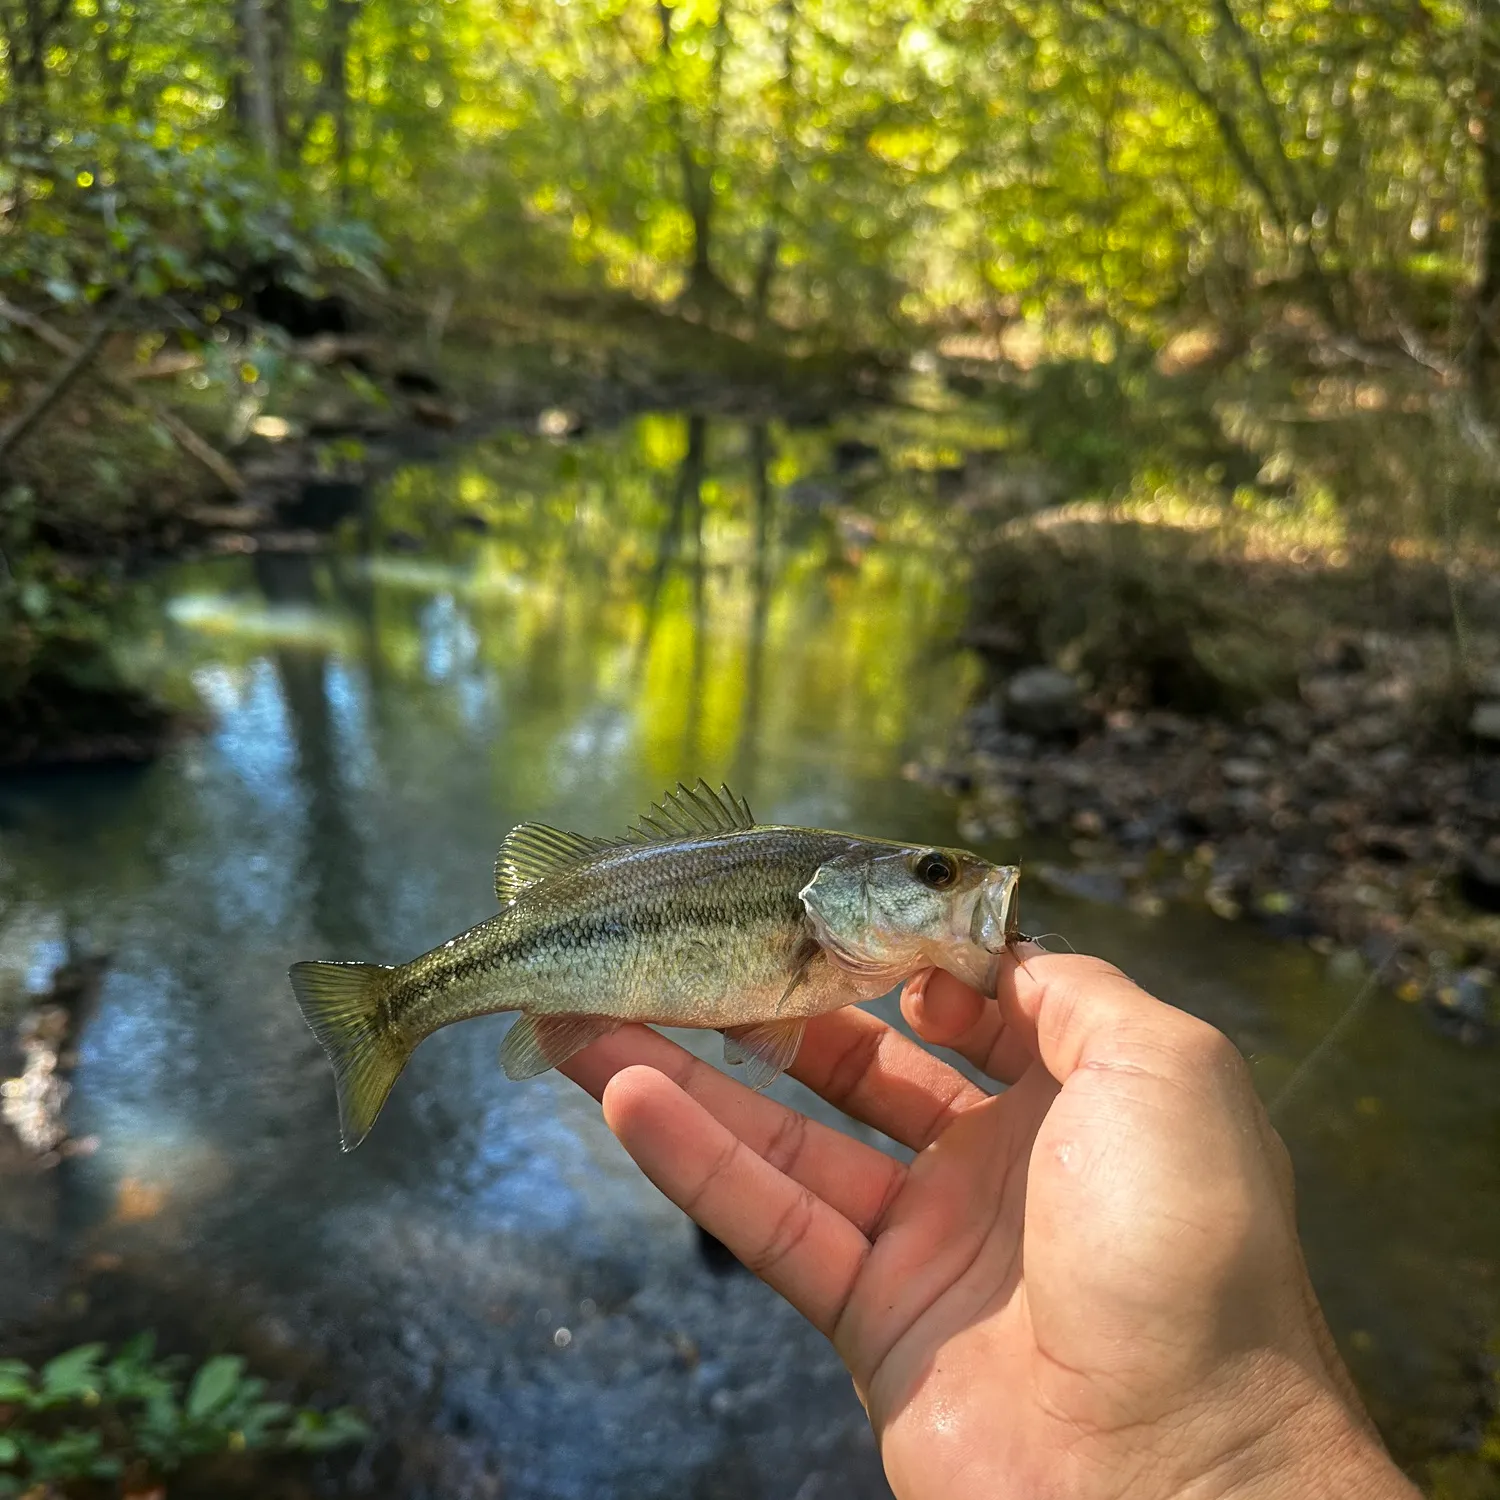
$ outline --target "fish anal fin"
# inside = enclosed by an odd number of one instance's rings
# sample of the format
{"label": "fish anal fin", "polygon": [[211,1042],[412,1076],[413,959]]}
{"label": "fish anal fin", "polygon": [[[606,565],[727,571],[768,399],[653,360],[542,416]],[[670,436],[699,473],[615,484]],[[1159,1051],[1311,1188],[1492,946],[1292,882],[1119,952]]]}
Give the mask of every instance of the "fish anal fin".
{"label": "fish anal fin", "polygon": [[537,823],[522,823],[511,830],[502,843],[495,864],[495,891],[502,905],[512,900],[525,888],[548,875],[581,864],[602,851],[620,846],[627,840],[592,837]]}
{"label": "fish anal fin", "polygon": [[746,801],[723,784],[716,792],[701,778],[692,789],[681,783],[646,811],[629,830],[632,839],[645,842],[660,842],[686,837],[711,836],[749,830],[755,826],[755,819]]}
{"label": "fish anal fin", "polygon": [[731,1067],[744,1067],[743,1083],[755,1090],[762,1090],[789,1068],[795,1060],[805,1029],[805,1019],[765,1022],[723,1029],[725,1060]]}
{"label": "fish anal fin", "polygon": [[541,1015],[523,1012],[507,1033],[500,1051],[500,1063],[507,1077],[515,1082],[537,1076],[559,1065],[594,1041],[616,1030],[623,1023],[612,1017],[583,1014]]}
{"label": "fish anal fin", "polygon": [[380,1007],[389,967],[357,963],[298,962],[289,971],[294,993],[305,1019],[326,1052],[334,1070],[343,1149],[351,1152],[367,1135],[411,1052],[403,1040],[381,1024]]}

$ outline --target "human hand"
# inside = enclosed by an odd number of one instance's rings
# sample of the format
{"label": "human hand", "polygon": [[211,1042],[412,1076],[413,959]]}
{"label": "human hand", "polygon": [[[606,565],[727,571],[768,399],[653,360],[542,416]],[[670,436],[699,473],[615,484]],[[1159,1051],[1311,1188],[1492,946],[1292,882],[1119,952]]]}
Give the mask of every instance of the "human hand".
{"label": "human hand", "polygon": [[1322,1321],[1296,1239],[1289,1160],[1253,1091],[1244,1061],[1219,1031],[1148,996],[1112,967],[1091,958],[1040,954],[1003,965],[994,1002],[934,970],[908,984],[902,1009],[919,1037],[954,1049],[1011,1088],[993,1097],[874,1017],[850,1008],[811,1022],[792,1073],[831,1102],[917,1152],[907,1166],[744,1087],[648,1029],[629,1026],[574,1057],[563,1069],[603,1101],[607,1123],[652,1181],[831,1338],[849,1368],[876,1433],[891,1486],[902,1500],[1300,1496],[1398,1497],[1415,1493],[1380,1449]]}

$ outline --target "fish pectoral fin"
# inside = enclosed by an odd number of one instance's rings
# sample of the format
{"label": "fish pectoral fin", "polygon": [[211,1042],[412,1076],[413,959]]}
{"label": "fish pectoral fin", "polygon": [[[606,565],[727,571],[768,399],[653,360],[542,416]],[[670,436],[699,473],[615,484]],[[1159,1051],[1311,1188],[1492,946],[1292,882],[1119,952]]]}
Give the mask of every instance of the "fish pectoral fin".
{"label": "fish pectoral fin", "polygon": [[724,1055],[727,1065],[745,1068],[743,1080],[753,1090],[762,1090],[791,1066],[799,1050],[806,1024],[803,1018],[793,1020],[766,1022],[723,1029]]}
{"label": "fish pectoral fin", "polygon": [[780,1013],[796,990],[807,980],[812,965],[824,950],[816,938],[810,931],[805,933],[792,955],[790,978],[776,1006],[776,1012]]}
{"label": "fish pectoral fin", "polygon": [[514,899],[522,890],[551,873],[578,865],[602,851],[618,847],[628,840],[593,837],[558,829],[540,823],[522,823],[511,830],[502,843],[495,864],[495,891],[502,906]]}
{"label": "fish pectoral fin", "polygon": [[541,1015],[522,1013],[506,1035],[499,1054],[501,1066],[509,1080],[520,1081],[539,1075],[559,1065],[594,1041],[618,1029],[622,1022],[612,1017],[585,1014]]}

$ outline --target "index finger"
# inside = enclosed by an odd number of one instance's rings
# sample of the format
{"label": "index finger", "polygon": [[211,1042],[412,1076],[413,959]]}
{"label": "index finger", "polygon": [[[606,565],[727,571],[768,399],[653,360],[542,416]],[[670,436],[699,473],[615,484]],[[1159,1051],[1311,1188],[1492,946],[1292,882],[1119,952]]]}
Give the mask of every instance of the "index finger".
{"label": "index finger", "polygon": [[613,1078],[632,1066],[646,1066],[661,1074],[773,1167],[829,1204],[864,1233],[876,1225],[905,1175],[904,1167],[887,1154],[746,1087],[647,1026],[628,1024],[566,1060],[558,1069],[601,1102]]}

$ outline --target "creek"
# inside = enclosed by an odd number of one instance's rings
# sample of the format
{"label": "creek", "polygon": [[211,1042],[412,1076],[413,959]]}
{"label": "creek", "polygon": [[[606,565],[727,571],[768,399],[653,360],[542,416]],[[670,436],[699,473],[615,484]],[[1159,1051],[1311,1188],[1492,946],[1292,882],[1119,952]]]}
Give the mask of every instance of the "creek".
{"label": "creek", "polygon": [[[387,1493],[483,1497],[860,1497],[886,1494],[864,1417],[832,1350],[762,1285],[706,1262],[691,1225],[639,1176],[582,1094],[557,1076],[510,1085],[496,1064],[503,1017],[453,1027],[422,1045],[367,1144],[342,1157],[328,1067],[290,999],[286,965],[310,956],[399,962],[493,912],[490,867],[504,830],[524,818],[611,834],[678,779],[727,780],[764,819],[956,844],[956,802],[901,772],[955,733],[979,670],[953,643],[964,618],[965,528],[941,499],[943,458],[903,438],[878,460],[822,431],[655,414],[564,442],[507,433],[394,469],[312,550],[262,551],[164,568],[121,631],[125,657],[208,706],[212,727],[148,768],[12,776],[0,783],[0,978],[39,993],[71,943],[108,957],[100,994],[83,1026],[68,1125],[98,1149],[3,1190],[0,1319],[13,1331],[55,1321],[78,1339],[155,1322],[306,1378],[365,1409],[380,1437],[354,1478]],[[1311,1271],[1343,1349],[1400,1457],[1455,1443],[1473,1396],[1472,1359],[1500,1320],[1500,1104],[1492,1056],[1452,1046],[1412,1006],[1379,992],[1280,1122],[1294,1153]],[[1152,916],[1025,892],[1024,923],[1111,958],[1143,983],[1227,1030],[1272,1096],[1359,990],[1361,979],[1308,951],[1195,910]],[[808,1107],[806,1091],[783,1078],[777,1095]]]}

